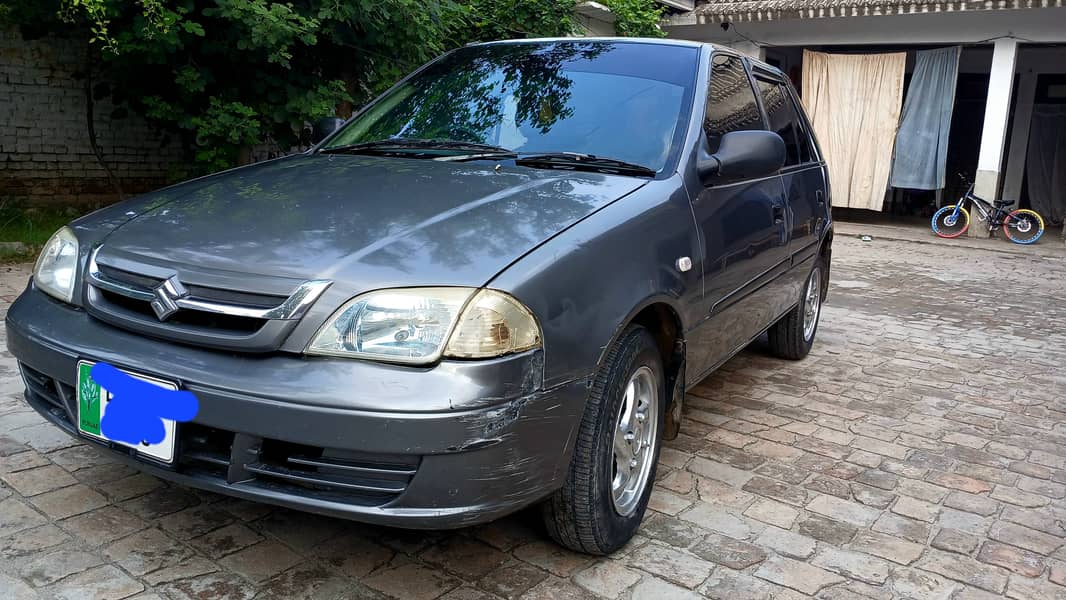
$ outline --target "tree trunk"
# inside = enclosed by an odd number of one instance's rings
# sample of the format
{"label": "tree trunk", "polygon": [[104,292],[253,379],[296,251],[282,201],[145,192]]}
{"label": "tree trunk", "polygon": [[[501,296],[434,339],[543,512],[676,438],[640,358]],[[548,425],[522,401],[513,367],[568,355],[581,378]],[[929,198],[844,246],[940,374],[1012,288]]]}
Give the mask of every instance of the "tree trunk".
{"label": "tree trunk", "polygon": [[[346,89],[351,97],[355,98],[359,89],[359,80],[355,75],[348,71],[344,71],[341,75],[341,79],[345,82]],[[334,115],[344,119],[350,118],[355,111],[356,107],[352,101],[344,100],[337,105]]]}
{"label": "tree trunk", "polygon": [[120,201],[126,198],[120,182],[104,159],[103,153],[98,143],[95,128],[95,102],[93,94],[93,77],[94,55],[91,44],[87,44],[84,83],[84,92],[86,104],[86,122],[89,144],[98,162],[105,172]]}

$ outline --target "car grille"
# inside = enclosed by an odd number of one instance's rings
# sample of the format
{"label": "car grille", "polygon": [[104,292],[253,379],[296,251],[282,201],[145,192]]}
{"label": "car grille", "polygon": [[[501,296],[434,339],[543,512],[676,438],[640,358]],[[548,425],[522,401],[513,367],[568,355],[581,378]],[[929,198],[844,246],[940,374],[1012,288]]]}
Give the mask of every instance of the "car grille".
{"label": "car grille", "polygon": [[[264,290],[229,289],[226,278],[213,274],[206,275],[187,269],[180,274],[173,270],[128,260],[99,257],[101,248],[96,248],[90,256],[86,290],[86,310],[95,318],[138,333],[194,345],[249,352],[269,352],[277,349],[309,307],[331,283],[326,281],[299,282],[286,278],[263,278]],[[108,264],[106,260],[114,260],[122,266]],[[212,285],[204,285],[203,279],[209,280]]]}
{"label": "car grille", "polygon": [[[199,311],[180,310],[166,321],[172,326],[192,330],[214,331],[222,333],[251,335],[262,329],[268,320],[236,316],[224,315]],[[148,302],[111,292],[99,290],[99,299],[96,303],[97,306],[105,305],[118,310],[138,315],[138,319],[158,320]]]}
{"label": "car grille", "polygon": [[[421,459],[418,455],[396,455],[365,453],[297,444],[210,427],[196,423],[180,423],[178,427],[177,460],[173,468],[179,472],[225,485],[251,487],[286,494],[360,506],[381,506],[397,498],[405,491],[418,469]],[[75,435],[76,395],[73,387],[20,363],[20,367],[27,389],[27,397],[31,405],[52,415],[58,425]],[[123,446],[113,445],[114,450],[129,453],[135,452]]]}
{"label": "car grille", "polygon": [[[203,300],[257,308],[275,308],[284,302],[288,297],[283,295],[249,293],[213,288],[205,286],[188,285],[188,289],[191,297]],[[136,274],[97,263],[97,267],[99,271],[110,279],[140,287],[150,291],[159,286],[165,280]],[[147,313],[152,314],[150,308]]]}
{"label": "car grille", "polygon": [[179,469],[230,483],[261,488],[300,496],[364,506],[379,506],[391,501],[403,493],[417,471],[420,460],[419,456],[373,454],[303,445],[242,434],[195,424],[182,424],[179,440],[181,445]]}

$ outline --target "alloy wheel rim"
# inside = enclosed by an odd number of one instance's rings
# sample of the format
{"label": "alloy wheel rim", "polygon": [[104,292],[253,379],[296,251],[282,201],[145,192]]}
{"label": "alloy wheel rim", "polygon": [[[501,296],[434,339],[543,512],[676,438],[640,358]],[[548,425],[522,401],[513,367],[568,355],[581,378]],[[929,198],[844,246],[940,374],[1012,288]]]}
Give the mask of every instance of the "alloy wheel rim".
{"label": "alloy wheel rim", "polygon": [[815,267],[809,279],[804,301],[804,311],[803,332],[805,341],[810,341],[814,334],[820,312],[821,295],[820,291],[821,285],[820,269]]}
{"label": "alloy wheel rim", "polygon": [[632,375],[626,385],[614,428],[611,490],[615,511],[622,516],[629,516],[636,510],[647,486],[653,464],[654,444],[658,422],[658,382],[654,372],[649,366],[641,366]]}

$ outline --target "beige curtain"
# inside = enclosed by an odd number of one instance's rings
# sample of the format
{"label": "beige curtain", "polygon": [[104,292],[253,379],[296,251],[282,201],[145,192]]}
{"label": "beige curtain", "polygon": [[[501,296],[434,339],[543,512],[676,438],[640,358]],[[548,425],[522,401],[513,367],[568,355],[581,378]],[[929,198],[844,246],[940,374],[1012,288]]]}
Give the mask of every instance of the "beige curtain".
{"label": "beige curtain", "polygon": [[901,112],[903,83],[906,61],[906,53],[842,55],[804,51],[803,66],[803,99],[829,167],[833,206],[840,207],[882,210],[892,163],[893,147]]}

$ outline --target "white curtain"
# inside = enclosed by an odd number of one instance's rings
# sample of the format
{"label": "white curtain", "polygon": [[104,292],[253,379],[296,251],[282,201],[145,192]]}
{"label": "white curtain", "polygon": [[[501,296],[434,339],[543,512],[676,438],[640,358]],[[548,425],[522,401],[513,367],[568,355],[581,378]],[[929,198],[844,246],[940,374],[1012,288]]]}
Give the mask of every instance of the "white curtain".
{"label": "white curtain", "polygon": [[908,91],[896,140],[895,153],[890,181],[892,187],[910,189],[933,190],[944,188],[946,177],[947,145],[954,103],[958,66],[961,48],[957,46],[946,48],[917,52],[915,68]]}
{"label": "white curtain", "polygon": [[1035,211],[1057,223],[1062,222],[1066,211],[1066,105],[1034,105],[1026,163],[1027,175],[1027,184],[1031,206]]}
{"label": "white curtain", "polygon": [[892,162],[893,143],[900,117],[906,53],[851,55],[828,54],[804,51],[803,70],[803,99],[828,164],[832,189],[832,205],[838,207],[882,210]]}

